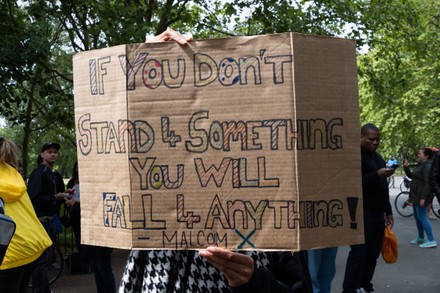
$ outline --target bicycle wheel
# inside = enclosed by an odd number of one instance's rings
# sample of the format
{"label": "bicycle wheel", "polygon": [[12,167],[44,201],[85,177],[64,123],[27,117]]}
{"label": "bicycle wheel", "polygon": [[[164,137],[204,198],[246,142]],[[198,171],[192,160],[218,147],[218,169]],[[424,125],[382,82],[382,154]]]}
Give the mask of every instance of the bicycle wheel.
{"label": "bicycle wheel", "polygon": [[411,203],[408,203],[409,193],[410,192],[404,191],[403,191],[396,196],[394,204],[396,209],[397,213],[404,217],[409,217],[413,215],[413,207]]}
{"label": "bicycle wheel", "polygon": [[440,218],[440,204],[437,197],[434,196],[433,201],[432,199],[432,204],[431,208],[433,212],[436,217]]}
{"label": "bicycle wheel", "polygon": [[[55,245],[53,245],[47,249],[50,254],[50,261],[48,265],[46,266],[47,268],[46,273],[47,271],[47,276],[49,283],[49,284],[53,284],[60,276],[62,273],[64,266],[64,258],[60,248]],[[31,277],[28,284],[28,288],[32,288],[32,275]]]}
{"label": "bicycle wheel", "polygon": [[55,245],[51,247],[52,251],[52,255],[51,262],[48,267],[47,271],[47,275],[49,282],[49,284],[53,284],[60,276],[63,270],[64,266],[64,258],[60,248],[59,247]]}
{"label": "bicycle wheel", "polygon": [[400,180],[399,189],[400,187],[400,192],[402,192],[406,191],[405,180],[401,179],[403,180]]}

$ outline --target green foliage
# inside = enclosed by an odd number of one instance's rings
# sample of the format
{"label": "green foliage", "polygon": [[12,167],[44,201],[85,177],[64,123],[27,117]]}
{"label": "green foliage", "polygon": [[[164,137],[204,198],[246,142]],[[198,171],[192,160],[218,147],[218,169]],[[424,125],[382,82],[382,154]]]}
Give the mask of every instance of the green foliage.
{"label": "green foliage", "polygon": [[363,123],[370,122],[376,123],[382,130],[383,142],[383,148],[387,153],[401,156],[408,155],[414,159],[417,151],[420,147],[439,145],[440,141],[439,115],[440,109],[440,40],[438,32],[440,27],[440,2],[427,0],[397,1],[392,1],[373,1],[368,11],[369,19],[366,23],[368,30],[368,42],[370,49],[367,54],[358,58],[359,70],[359,80],[361,100],[361,119]]}
{"label": "green foliage", "polygon": [[31,167],[42,142],[51,140],[62,143],[62,161],[59,168],[69,173],[75,157],[74,111],[72,81],[72,55],[76,52],[135,42],[143,42],[146,35],[155,35],[165,30],[169,26],[183,33],[190,33],[196,38],[205,38],[263,34],[291,31],[302,33],[355,38],[358,45],[359,85],[362,122],[375,122],[383,131],[383,149],[386,154],[413,154],[421,145],[438,145],[440,136],[438,120],[440,109],[440,73],[439,2],[435,0],[343,0],[230,0],[226,1],[192,0],[129,0],[123,1],[107,0],[85,1],[34,0],[20,1],[2,0],[0,4],[0,37],[3,41],[0,47],[1,115],[9,122],[7,127],[18,133],[14,136],[22,149],[25,163]]}

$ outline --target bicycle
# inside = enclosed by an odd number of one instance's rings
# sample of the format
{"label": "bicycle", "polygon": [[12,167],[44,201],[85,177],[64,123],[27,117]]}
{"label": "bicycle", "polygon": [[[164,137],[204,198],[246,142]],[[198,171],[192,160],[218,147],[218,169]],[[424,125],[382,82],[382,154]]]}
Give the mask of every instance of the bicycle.
{"label": "bicycle", "polygon": [[[409,195],[409,191],[401,191],[396,197],[394,203],[395,209],[397,213],[404,217],[409,217],[413,215],[413,204],[408,201]],[[440,218],[440,204],[437,198],[438,197],[434,197],[431,204],[431,209],[434,215],[438,218]]]}
{"label": "bicycle", "polygon": [[440,204],[437,197],[435,196],[434,195],[432,202],[432,206],[431,208],[434,215],[438,218],[440,218]]}
{"label": "bicycle", "polygon": [[413,214],[413,204],[408,201],[409,197],[409,191],[401,191],[396,197],[394,203],[395,209],[397,213],[404,217],[411,217]]}
{"label": "bicycle", "polygon": [[[56,235],[52,237],[53,245],[46,249],[50,252],[49,255],[49,262],[45,265],[44,269],[46,269],[49,284],[53,284],[61,275],[63,271],[64,267],[64,257],[62,252],[59,246],[59,237],[57,233]],[[28,286],[30,288],[32,288],[32,278],[31,276]]]}

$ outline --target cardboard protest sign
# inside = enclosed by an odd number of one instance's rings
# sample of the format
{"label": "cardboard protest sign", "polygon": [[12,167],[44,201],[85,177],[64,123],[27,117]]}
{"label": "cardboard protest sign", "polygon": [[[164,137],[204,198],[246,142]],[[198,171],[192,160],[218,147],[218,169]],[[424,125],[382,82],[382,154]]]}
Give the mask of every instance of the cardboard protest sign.
{"label": "cardboard protest sign", "polygon": [[197,249],[213,245],[237,249],[292,250],[363,243],[360,160],[360,134],[355,45],[351,40],[286,33],[274,35],[195,41],[186,46],[170,43],[132,44],[79,53],[74,56],[75,114],[81,191],[82,243],[121,248],[160,249]]}

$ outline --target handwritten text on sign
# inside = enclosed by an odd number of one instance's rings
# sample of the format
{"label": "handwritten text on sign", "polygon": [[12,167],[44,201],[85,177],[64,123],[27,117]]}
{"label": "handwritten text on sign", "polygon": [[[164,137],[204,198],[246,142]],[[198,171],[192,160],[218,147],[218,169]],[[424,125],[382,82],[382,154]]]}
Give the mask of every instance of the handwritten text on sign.
{"label": "handwritten text on sign", "polygon": [[[299,240],[297,231],[317,230],[322,231],[341,231],[340,227],[351,231],[359,229],[356,222],[359,189],[322,189],[322,195],[309,192],[314,188],[305,188],[305,178],[314,171],[303,163],[310,161],[318,168],[327,168],[331,162],[338,162],[330,173],[340,174],[353,169],[336,160],[352,150],[351,128],[354,120],[345,92],[349,87],[339,80],[332,84],[329,80],[338,77],[339,71],[317,80],[330,84],[331,91],[336,85],[344,89],[333,93],[322,91],[323,99],[307,89],[310,82],[301,74],[302,70],[320,72],[338,67],[326,65],[329,58],[307,64],[305,69],[296,68],[297,57],[304,53],[300,46],[291,51],[292,42],[284,38],[282,45],[274,44],[255,52],[255,46],[233,46],[237,51],[225,49],[225,53],[216,47],[211,51],[199,51],[186,47],[179,51],[155,50],[143,45],[115,49],[113,54],[89,55],[80,66],[87,64],[87,79],[82,75],[82,103],[76,116],[77,146],[81,157],[109,168],[109,174],[117,174],[108,163],[113,157],[121,165],[121,177],[126,178],[119,187],[100,185],[98,189],[102,208],[101,221],[105,231],[133,230],[133,241],[145,241],[145,247],[177,249],[199,248],[214,244],[234,248],[258,248],[291,247],[288,240],[278,245],[277,240],[284,236]],[[102,109],[93,107],[102,99]],[[109,104],[118,108],[113,115]],[[342,111],[333,107],[333,98]]]}

